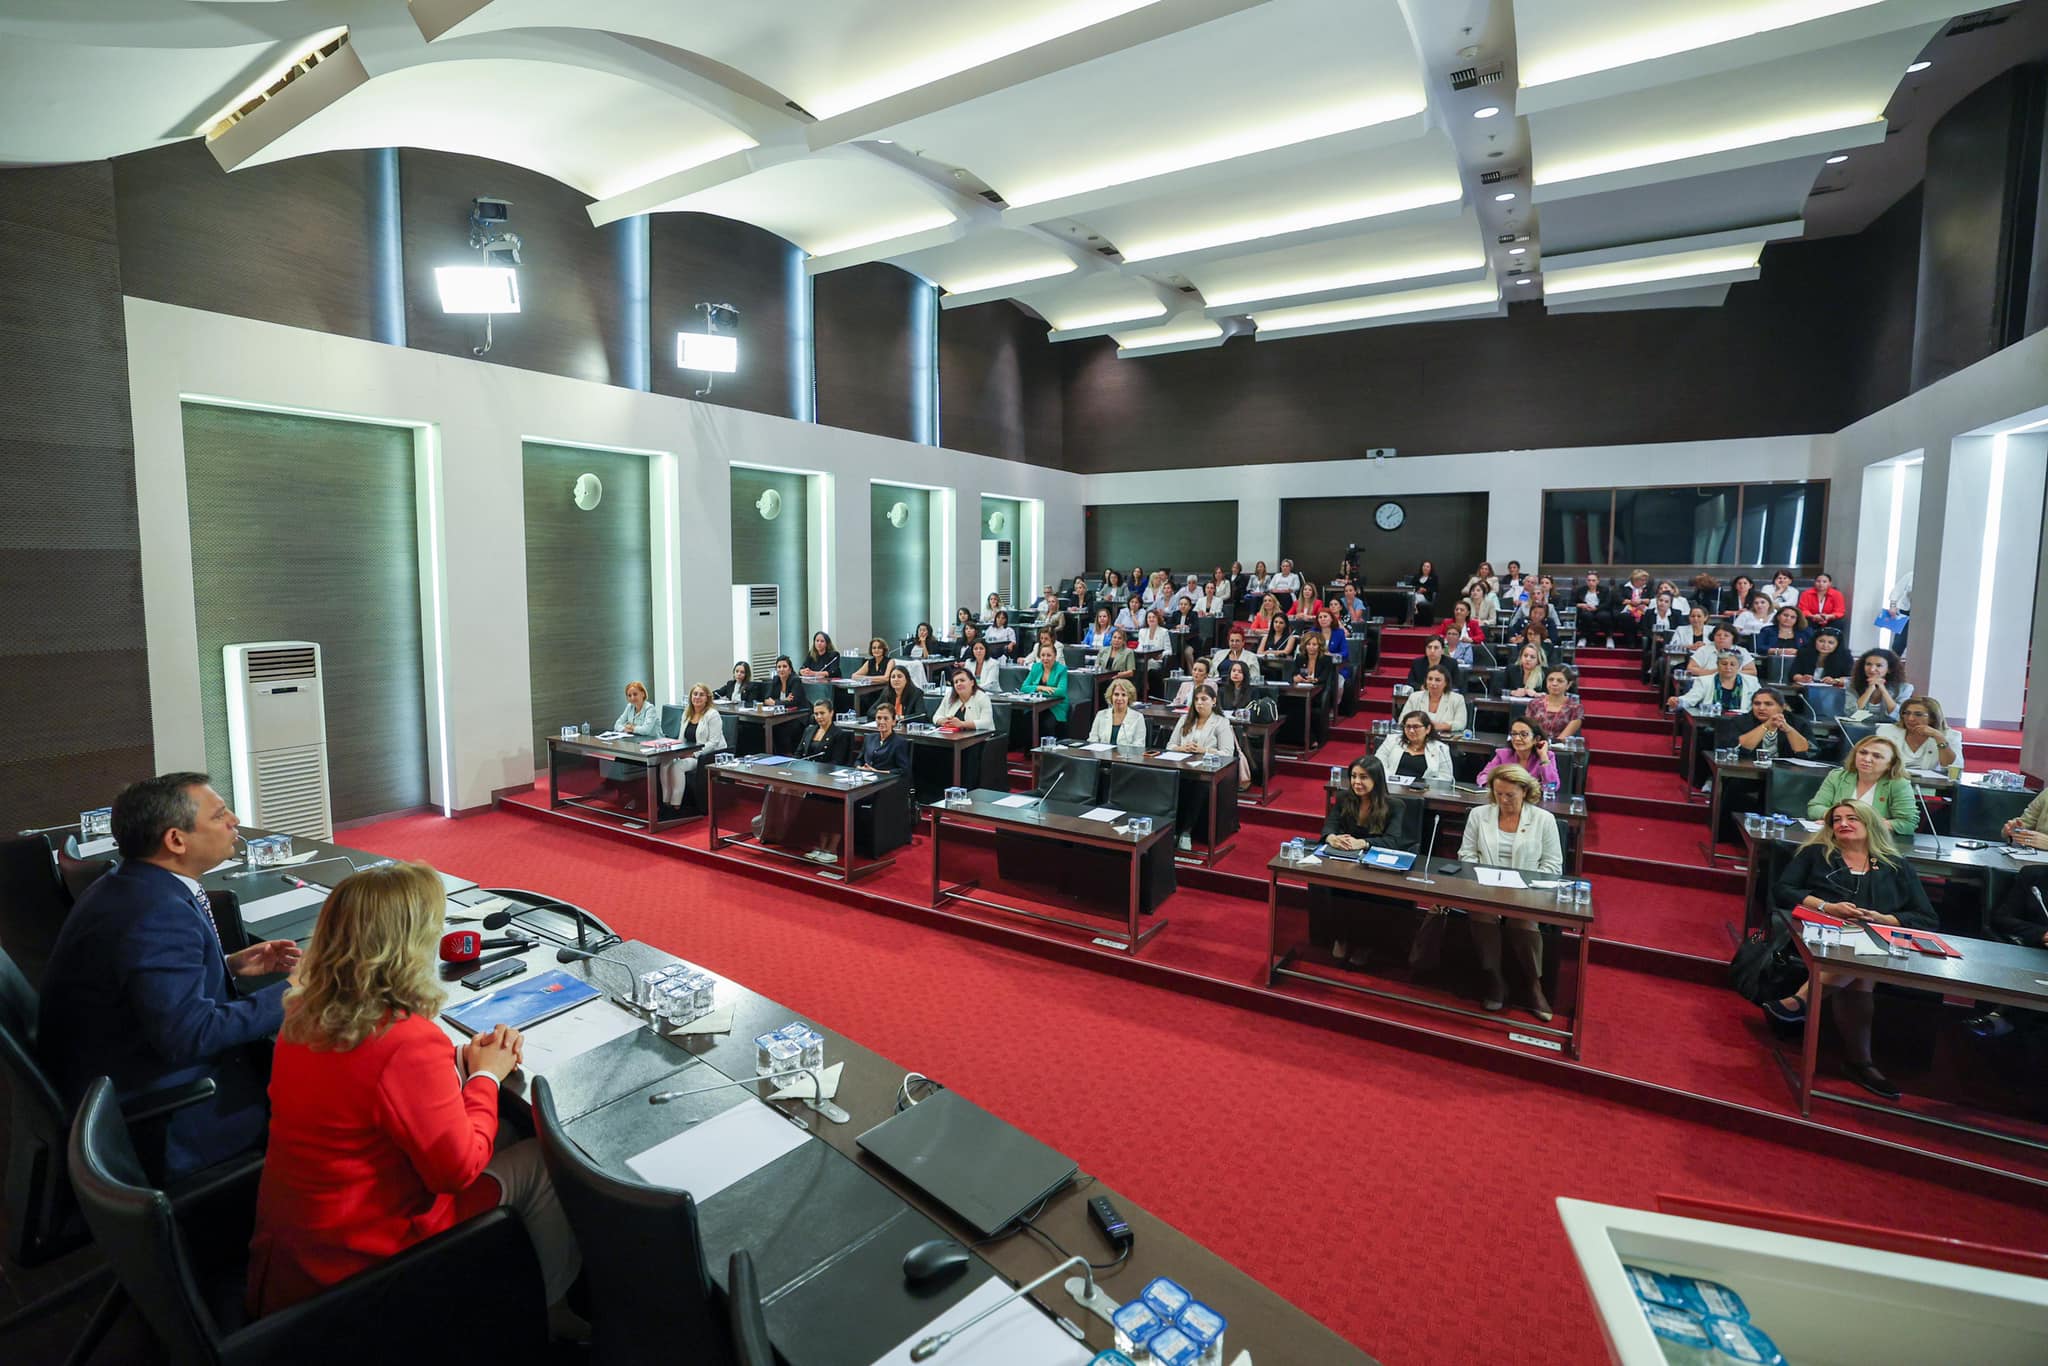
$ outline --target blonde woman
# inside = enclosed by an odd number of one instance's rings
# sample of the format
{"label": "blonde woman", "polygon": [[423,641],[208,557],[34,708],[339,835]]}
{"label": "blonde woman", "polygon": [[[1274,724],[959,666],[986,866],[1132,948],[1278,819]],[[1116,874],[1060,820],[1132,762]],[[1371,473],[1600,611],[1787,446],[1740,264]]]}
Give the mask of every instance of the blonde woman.
{"label": "blonde woman", "polygon": [[1446,667],[1436,666],[1425,671],[1423,689],[1410,693],[1402,709],[1402,714],[1422,713],[1439,735],[1454,735],[1465,729],[1469,722],[1464,696],[1451,690],[1450,673]]}
{"label": "blonde woman", "polygon": [[[659,734],[660,718],[658,710],[650,704],[645,685],[636,680],[627,683],[624,690],[626,707],[611,727],[613,731],[640,738],[650,738]],[[607,782],[624,785],[644,777],[643,771],[635,765],[606,760],[600,762],[600,774]],[[626,810],[638,810],[640,798],[639,786],[634,785],[623,786],[622,799]]]}
{"label": "blonde woman", "polygon": [[1904,702],[1900,707],[1898,724],[1881,724],[1874,734],[1892,742],[1898,749],[1902,765],[1907,768],[1934,771],[1959,771],[1963,762],[1963,744],[1958,732],[1947,726],[1941,704],[1933,697],[1921,696]]}
{"label": "blonde woman", "polygon": [[[1237,756],[1234,728],[1217,710],[1215,690],[1205,683],[1194,688],[1189,712],[1175,725],[1168,742],[1168,750],[1200,756],[1215,755],[1227,760]],[[1210,784],[1206,782],[1180,783],[1176,819],[1178,828],[1177,847],[1184,852],[1192,850],[1192,833],[1206,817]],[[1247,777],[1240,766],[1240,779]]]}
{"label": "blonde woman", "polygon": [[1212,686],[1210,662],[1206,658],[1196,657],[1189,666],[1189,678],[1180,684],[1170,705],[1176,708],[1191,707],[1195,691],[1205,686]]}
{"label": "blonde woman", "polygon": [[[1527,770],[1513,763],[1496,767],[1488,779],[1489,804],[1476,808],[1467,820],[1459,855],[1462,862],[1512,868],[1547,878],[1563,874],[1562,846],[1555,817],[1541,806],[1541,786]],[[1504,1008],[1507,992],[1502,969],[1502,916],[1475,913],[1468,915],[1485,982],[1482,1006],[1490,1012]],[[1546,1023],[1553,1016],[1541,983],[1541,937],[1536,923],[1516,919],[1507,926],[1517,964],[1526,979],[1530,1012]]]}
{"label": "blonde woman", "polygon": [[558,1306],[579,1268],[579,1252],[532,1138],[499,1147],[499,1085],[520,1063],[524,1040],[503,1024],[457,1048],[435,1022],[445,993],[435,968],[446,898],[440,876],[424,863],[404,863],[364,870],[342,880],[329,896],[288,993],[270,1072],[271,1121],[251,1243],[247,1300],[256,1315],[284,1309],[492,1207],[515,1207],[538,1253],[550,1302]]}
{"label": "blonde woman", "polygon": [[663,767],[662,784],[665,806],[697,813],[704,811],[703,765],[711,761],[712,755],[727,748],[720,715],[712,704],[712,695],[708,685],[700,682],[691,687],[682,719],[680,738],[686,742],[700,746],[700,752],[667,762]]}
{"label": "blonde woman", "polygon": [[1919,807],[1910,783],[1906,779],[1897,746],[1879,734],[1864,737],[1853,746],[1844,764],[1828,774],[1807,807],[1807,819],[1821,820],[1837,802],[1852,801],[1871,806],[1890,833],[1910,838],[1920,822]]}
{"label": "blonde woman", "polygon": [[1145,721],[1135,710],[1136,690],[1127,678],[1118,678],[1109,685],[1107,695],[1108,706],[1094,716],[1088,739],[1088,743],[1108,743],[1119,747],[1144,748],[1146,736]]}

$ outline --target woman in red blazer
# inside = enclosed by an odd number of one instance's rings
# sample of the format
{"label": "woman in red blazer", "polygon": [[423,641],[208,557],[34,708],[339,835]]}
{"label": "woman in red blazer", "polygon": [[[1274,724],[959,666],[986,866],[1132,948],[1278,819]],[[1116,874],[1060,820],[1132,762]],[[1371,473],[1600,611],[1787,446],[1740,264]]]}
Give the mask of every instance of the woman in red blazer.
{"label": "woman in red blazer", "polygon": [[282,1309],[495,1205],[518,1207],[539,1254],[551,1303],[560,1303],[581,1262],[533,1139],[496,1151],[499,1083],[519,1064],[523,1039],[504,1025],[457,1048],[434,1021],[444,995],[435,968],[446,894],[438,874],[422,863],[366,869],[341,881],[330,895],[287,995],[270,1084],[272,1114],[251,1247],[248,1302],[255,1315]]}

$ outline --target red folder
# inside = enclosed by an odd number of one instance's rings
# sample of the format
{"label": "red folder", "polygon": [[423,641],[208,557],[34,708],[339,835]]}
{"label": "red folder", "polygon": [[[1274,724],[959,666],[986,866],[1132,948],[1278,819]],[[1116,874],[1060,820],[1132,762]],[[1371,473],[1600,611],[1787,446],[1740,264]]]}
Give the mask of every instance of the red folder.
{"label": "red folder", "polygon": [[1961,953],[1936,935],[1901,927],[1869,926],[1873,931],[1888,943],[1899,942],[1928,956],[1961,957]]}
{"label": "red folder", "polygon": [[1846,928],[1846,921],[1801,906],[1793,908],[1792,915],[1795,920],[1805,923],[1838,928]]}

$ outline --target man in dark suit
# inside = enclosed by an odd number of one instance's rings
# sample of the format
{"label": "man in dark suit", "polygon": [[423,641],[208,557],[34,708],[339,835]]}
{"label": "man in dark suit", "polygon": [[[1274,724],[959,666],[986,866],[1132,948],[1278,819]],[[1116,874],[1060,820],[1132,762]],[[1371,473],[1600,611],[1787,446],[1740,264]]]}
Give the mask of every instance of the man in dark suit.
{"label": "man in dark suit", "polygon": [[235,980],[290,970],[300,953],[290,940],[267,941],[226,955],[198,878],[234,854],[238,820],[204,773],[179,772],[144,780],[122,790],[113,805],[111,826],[124,860],[82,895],[58,935],[42,985],[38,1045],[44,1063],[69,1098],[76,1099],[96,1076],[108,1075],[124,1097],[212,1077],[218,1090],[211,1100],[176,1111],[164,1132],[160,1172],[166,1179],[197,1170],[264,1142],[267,1123],[263,1069],[246,1051],[266,1044],[281,1024],[284,983],[243,995]]}

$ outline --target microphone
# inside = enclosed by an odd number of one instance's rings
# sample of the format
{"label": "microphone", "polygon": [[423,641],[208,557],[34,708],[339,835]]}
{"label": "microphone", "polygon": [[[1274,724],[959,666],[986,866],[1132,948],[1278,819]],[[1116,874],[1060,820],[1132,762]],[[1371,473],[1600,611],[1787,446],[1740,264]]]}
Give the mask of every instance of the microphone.
{"label": "microphone", "polygon": [[1056,775],[1051,784],[1049,784],[1045,793],[1041,794],[1034,809],[1035,813],[1042,819],[1044,804],[1066,775],[1067,770],[1063,770]]}
{"label": "microphone", "polygon": [[803,1100],[806,1106],[836,1123],[843,1124],[850,1121],[850,1114],[824,1095],[825,1085],[822,1069],[800,1067],[737,1080],[730,1079],[702,1087],[655,1093],[648,1097],[650,1105],[663,1105],[685,1097],[751,1085],[764,1081],[779,1081],[798,1076],[808,1077],[813,1083],[815,1094],[810,1097],[788,1097]]}
{"label": "microphone", "polygon": [[511,914],[516,915],[531,911],[552,910],[564,913],[577,921],[577,948],[587,948],[586,928],[593,928],[598,932],[600,949],[624,942],[622,938],[598,917],[570,903],[542,897],[535,893],[509,888],[487,889],[490,894],[515,902]]}
{"label": "microphone", "polygon": [[1912,789],[1918,808],[1927,825],[1935,844],[1935,854],[1937,858],[1944,857],[1941,841],[1941,836],[1935,827],[1929,810],[1917,786],[1907,779]]}
{"label": "microphone", "polygon": [[1435,815],[1429,839],[1426,843],[1417,864],[1421,875],[1410,874],[1405,880],[1425,885],[1434,885],[1435,878],[1429,874],[1429,861],[1433,857],[1435,845],[1441,822],[1441,812]]}
{"label": "microphone", "polygon": [[[532,947],[536,941],[525,935],[517,933],[501,938],[485,939],[476,930],[460,929],[445,934],[440,941],[439,956],[443,963],[475,963],[484,951],[509,948],[522,951]],[[511,911],[502,910],[488,914],[481,923],[485,930],[502,930],[511,920]]]}
{"label": "microphone", "polygon": [[1076,1255],[1057,1265],[1033,1280],[1020,1286],[958,1326],[924,1338],[911,1349],[910,1360],[920,1362],[933,1358],[954,1339],[994,1313],[1035,1290],[1061,1273],[1071,1269],[1079,1269],[1086,1293],[1075,1297],[1085,1302],[1095,1299],[1096,1291],[1092,1267],[1085,1257]]}

